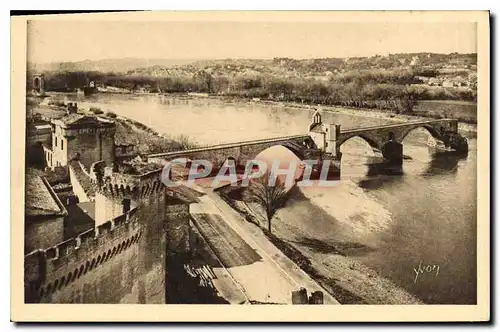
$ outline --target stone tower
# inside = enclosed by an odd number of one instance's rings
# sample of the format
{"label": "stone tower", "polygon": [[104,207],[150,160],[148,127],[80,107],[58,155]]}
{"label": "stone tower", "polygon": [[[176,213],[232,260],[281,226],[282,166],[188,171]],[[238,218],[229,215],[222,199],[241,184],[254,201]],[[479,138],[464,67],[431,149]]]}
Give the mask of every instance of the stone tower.
{"label": "stone tower", "polygon": [[[323,123],[321,114],[317,111],[316,111],[308,128],[309,134],[311,138],[321,152],[322,157],[321,172],[321,176],[323,180],[340,180],[341,159],[342,155],[340,151],[339,137],[340,135],[340,125],[336,124],[327,124]],[[325,172],[323,171],[323,167],[328,170]]]}
{"label": "stone tower", "polygon": [[112,167],[106,167],[104,178],[104,183],[99,192],[100,197],[96,196],[96,225],[98,222],[97,210],[105,205],[104,209],[112,213],[108,218],[115,218],[115,215],[125,214],[132,209],[136,210],[135,216],[140,227],[142,235],[138,243],[139,248],[137,266],[138,272],[142,277],[138,279],[138,303],[165,303],[166,295],[165,291],[166,265],[166,235],[164,229],[167,214],[166,207],[167,200],[165,187],[161,181],[161,168],[155,171],[151,171],[145,174],[136,175],[117,173],[112,172]]}
{"label": "stone tower", "polygon": [[45,88],[44,75],[42,74],[36,74],[34,75],[33,76],[33,90],[35,93],[36,94],[40,96],[44,96],[45,94]]}
{"label": "stone tower", "polygon": [[308,127],[308,131],[310,136],[318,148],[331,158],[336,159],[340,159],[341,157],[340,150],[337,142],[340,135],[340,125],[336,124],[326,124],[322,122],[322,116],[317,110],[312,117],[312,121]]}

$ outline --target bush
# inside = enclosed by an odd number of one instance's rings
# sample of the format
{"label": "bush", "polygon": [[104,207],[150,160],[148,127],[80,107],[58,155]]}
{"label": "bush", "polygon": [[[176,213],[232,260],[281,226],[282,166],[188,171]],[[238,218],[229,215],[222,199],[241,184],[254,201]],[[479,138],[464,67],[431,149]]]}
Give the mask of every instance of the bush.
{"label": "bush", "polygon": [[115,118],[118,116],[113,112],[108,112],[107,111],[106,116],[111,118]]}
{"label": "bush", "polygon": [[89,111],[97,115],[101,114],[105,114],[104,113],[100,108],[91,107],[90,106]]}
{"label": "bush", "polygon": [[67,106],[64,101],[58,101],[50,100],[48,103],[49,106],[66,107]]}

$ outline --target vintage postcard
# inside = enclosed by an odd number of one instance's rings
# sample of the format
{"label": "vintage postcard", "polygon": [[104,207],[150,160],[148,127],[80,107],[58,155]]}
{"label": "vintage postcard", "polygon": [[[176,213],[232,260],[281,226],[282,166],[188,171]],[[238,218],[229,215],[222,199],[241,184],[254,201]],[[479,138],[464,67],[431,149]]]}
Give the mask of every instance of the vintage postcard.
{"label": "vintage postcard", "polygon": [[12,320],[17,321],[454,321],[486,321],[490,320],[489,111],[489,12],[366,12],[159,12],[20,16],[12,18],[12,277]]}

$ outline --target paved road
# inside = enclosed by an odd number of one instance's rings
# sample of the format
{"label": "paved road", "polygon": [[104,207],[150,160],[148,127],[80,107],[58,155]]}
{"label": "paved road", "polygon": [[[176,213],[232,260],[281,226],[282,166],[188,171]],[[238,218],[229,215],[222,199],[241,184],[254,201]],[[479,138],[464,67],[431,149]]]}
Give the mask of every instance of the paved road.
{"label": "paved road", "polygon": [[227,268],[249,265],[262,259],[260,255],[252,248],[231,228],[226,224],[220,215],[203,213],[195,213],[193,217],[194,222],[200,232],[210,245],[222,263]]}
{"label": "paved road", "polygon": [[304,272],[269,241],[258,229],[248,228],[248,224],[244,219],[216,194],[209,189],[205,189],[208,193],[200,198],[200,203],[191,205],[191,214],[198,229],[218,258],[224,269],[248,300],[269,303],[291,304],[291,292],[303,287],[307,288],[309,295],[312,291],[323,290],[325,304],[339,304],[336,300],[332,297]]}

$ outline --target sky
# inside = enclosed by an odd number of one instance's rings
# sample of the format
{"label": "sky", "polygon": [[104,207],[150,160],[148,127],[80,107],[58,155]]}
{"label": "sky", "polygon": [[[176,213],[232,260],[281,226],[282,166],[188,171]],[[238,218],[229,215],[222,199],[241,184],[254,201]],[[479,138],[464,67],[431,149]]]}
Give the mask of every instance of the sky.
{"label": "sky", "polygon": [[476,23],[419,22],[389,23],[381,22],[215,22],[88,21],[33,20],[28,22],[28,61],[39,63],[123,58],[188,59],[263,58],[283,57],[307,58],[369,56],[378,54],[423,52],[444,53],[476,53]]}

